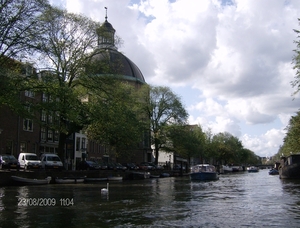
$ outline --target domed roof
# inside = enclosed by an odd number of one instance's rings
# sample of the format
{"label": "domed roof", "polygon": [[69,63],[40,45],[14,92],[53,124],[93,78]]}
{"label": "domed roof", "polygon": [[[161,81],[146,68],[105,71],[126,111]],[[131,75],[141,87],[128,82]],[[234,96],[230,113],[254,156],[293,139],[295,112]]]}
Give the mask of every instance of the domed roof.
{"label": "domed roof", "polygon": [[128,58],[117,50],[117,48],[115,45],[115,30],[111,24],[107,20],[107,14],[104,23],[97,29],[98,37],[98,50],[94,50],[98,53],[92,58],[96,61],[96,66],[93,71],[96,74],[111,74],[122,77],[122,79],[130,81],[135,81],[143,84],[146,83],[143,75],[139,68]]}
{"label": "domed roof", "polygon": [[122,77],[123,79],[131,81],[135,81],[139,82],[143,84],[146,83],[143,75],[139,68],[131,60],[121,53],[116,50],[112,49],[101,49],[103,50],[98,50],[99,52],[93,57],[97,62],[97,74],[111,74]]}

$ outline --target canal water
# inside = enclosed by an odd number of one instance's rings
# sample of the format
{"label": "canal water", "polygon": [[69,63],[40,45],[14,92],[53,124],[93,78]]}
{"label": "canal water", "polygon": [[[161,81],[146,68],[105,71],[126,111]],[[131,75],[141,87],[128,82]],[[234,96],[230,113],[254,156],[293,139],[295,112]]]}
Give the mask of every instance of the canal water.
{"label": "canal water", "polygon": [[191,182],[188,177],[177,177],[129,181],[109,182],[109,194],[101,194],[101,188],[106,188],[106,182],[90,184],[85,183],[79,184],[35,186],[5,187],[0,187],[0,227],[103,227],[227,227],[300,227],[300,181],[294,180],[280,180],[278,176],[268,176],[268,170],[261,170],[257,173],[241,173],[221,175],[219,181],[207,182]]}

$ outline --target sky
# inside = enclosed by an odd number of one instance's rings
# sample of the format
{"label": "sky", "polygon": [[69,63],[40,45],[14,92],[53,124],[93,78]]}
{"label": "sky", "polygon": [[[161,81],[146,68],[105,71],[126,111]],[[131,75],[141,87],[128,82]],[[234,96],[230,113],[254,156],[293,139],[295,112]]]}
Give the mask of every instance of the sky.
{"label": "sky", "polygon": [[295,78],[296,72],[293,68],[292,60],[295,53],[296,45],[294,41],[298,39],[294,29],[300,29],[298,21],[300,14],[300,0],[294,0],[49,0],[52,4],[64,8],[73,13],[79,13],[101,23],[105,20],[105,7],[108,7],[108,20],[116,30],[116,34],[123,40],[123,44],[118,49],[136,64],[142,72],[147,83],[154,86],[168,86],[180,99],[189,114],[189,124],[198,124],[206,131],[210,130],[215,134],[226,131],[241,140],[243,146],[261,157],[269,157],[277,153],[286,133],[285,129],[288,124],[290,117],[298,112],[300,105],[300,99],[298,95],[292,96],[294,89],[290,84]]}

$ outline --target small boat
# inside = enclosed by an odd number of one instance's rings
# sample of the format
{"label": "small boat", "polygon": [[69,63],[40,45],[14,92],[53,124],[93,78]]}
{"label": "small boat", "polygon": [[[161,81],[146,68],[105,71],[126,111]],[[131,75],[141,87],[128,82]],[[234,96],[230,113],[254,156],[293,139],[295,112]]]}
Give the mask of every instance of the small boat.
{"label": "small boat", "polygon": [[212,180],[218,180],[219,178],[218,174],[216,171],[216,170],[215,166],[207,164],[197,164],[199,165],[192,166],[190,169],[190,179],[193,180],[207,181]]}
{"label": "small boat", "polygon": [[286,179],[300,179],[300,154],[293,154],[287,157],[283,157],[281,158],[281,162],[279,168],[279,178]]}
{"label": "small boat", "polygon": [[11,176],[12,180],[16,183],[24,185],[45,185],[50,183],[51,179],[51,177],[48,177],[44,179],[27,178],[16,176]]}
{"label": "small boat", "polygon": [[247,168],[248,172],[250,173],[254,172],[252,173],[257,172],[259,171],[259,168],[254,166],[251,166]]}
{"label": "small boat", "polygon": [[279,171],[278,170],[273,168],[273,170],[272,168],[269,172],[269,175],[279,175]]}
{"label": "small boat", "polygon": [[106,181],[109,179],[105,178],[85,178],[84,180],[87,182],[97,182]]}
{"label": "small boat", "polygon": [[129,177],[129,179],[136,180],[143,179],[147,179],[151,177],[152,175],[151,176],[149,172],[132,172],[128,175]]}
{"label": "small boat", "polygon": [[76,178],[71,178],[65,177],[67,178],[57,178],[55,179],[55,183],[60,184],[72,184],[79,183],[83,183],[85,179],[84,177]]}
{"label": "small boat", "polygon": [[242,166],[233,164],[234,165],[230,166],[232,168],[232,172],[238,172],[243,171],[243,167]]}
{"label": "small boat", "polygon": [[160,176],[160,177],[164,178],[162,177],[170,177],[170,174],[168,173],[161,173]]}
{"label": "small boat", "polygon": [[112,177],[108,177],[107,180],[110,181],[122,181],[123,179],[123,177],[121,176],[114,176],[116,177],[110,176]]}
{"label": "small boat", "polygon": [[223,172],[224,173],[232,173],[233,171],[232,167],[229,167],[228,165],[224,165],[222,166]]}

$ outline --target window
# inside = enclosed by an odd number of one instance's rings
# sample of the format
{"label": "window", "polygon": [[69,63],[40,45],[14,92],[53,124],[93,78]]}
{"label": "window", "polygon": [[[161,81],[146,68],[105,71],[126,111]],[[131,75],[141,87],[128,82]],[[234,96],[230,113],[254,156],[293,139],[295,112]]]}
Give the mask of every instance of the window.
{"label": "window", "polygon": [[23,130],[26,131],[33,131],[33,121],[30,119],[23,119]]}
{"label": "window", "polygon": [[80,148],[85,149],[86,149],[86,138],[82,138],[82,147]]}
{"label": "window", "polygon": [[41,129],[41,139],[42,141],[46,141],[46,129],[47,128],[43,127]]}
{"label": "window", "polygon": [[46,122],[47,118],[47,115],[45,110],[42,110],[41,117],[41,121]]}
{"label": "window", "polygon": [[76,137],[76,151],[79,151],[80,147],[80,137]]}
{"label": "window", "polygon": [[53,116],[54,115],[50,114],[48,116],[48,123],[51,124],[53,123]]}
{"label": "window", "polygon": [[26,143],[25,142],[21,142],[20,145],[20,153],[25,152],[26,152]]}
{"label": "window", "polygon": [[58,142],[59,140],[59,134],[58,130],[55,130],[54,137],[54,141]]}
{"label": "window", "polygon": [[53,141],[53,131],[52,130],[48,130],[48,132],[47,137],[48,141]]}
{"label": "window", "polygon": [[27,90],[25,90],[25,96],[28,97],[34,98],[35,94],[34,92]]}
{"label": "window", "polygon": [[48,101],[48,97],[47,94],[43,93],[42,96],[42,100],[43,102],[47,102]]}

